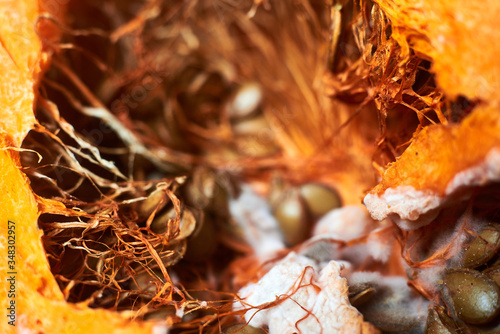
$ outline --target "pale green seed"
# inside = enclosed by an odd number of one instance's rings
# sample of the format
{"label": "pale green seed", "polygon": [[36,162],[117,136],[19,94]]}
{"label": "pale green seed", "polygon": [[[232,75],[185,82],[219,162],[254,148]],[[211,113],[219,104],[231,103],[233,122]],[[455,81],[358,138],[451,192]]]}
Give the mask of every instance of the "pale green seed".
{"label": "pale green seed", "polygon": [[274,211],[274,215],[278,222],[283,235],[284,240],[287,245],[291,247],[296,245],[307,239],[310,233],[311,225],[310,219],[309,219],[305,204],[297,191],[291,190],[283,195],[276,207]]}
{"label": "pale green seed", "polygon": [[478,237],[475,237],[466,248],[462,261],[464,267],[472,268],[476,268],[488,262],[496,253],[500,247],[500,229],[498,224],[490,224],[485,227]]}
{"label": "pale green seed", "polygon": [[489,322],[495,318],[500,312],[500,289],[493,280],[478,271],[466,269],[455,269],[447,272],[443,279],[445,286],[448,290],[454,308],[459,318],[470,324],[484,324]]}
{"label": "pale green seed", "polygon": [[310,183],[300,186],[300,193],[307,205],[308,209],[312,215],[313,219],[318,219],[330,211],[334,209],[338,208],[342,205],[340,196],[337,191],[325,185],[316,183]]}

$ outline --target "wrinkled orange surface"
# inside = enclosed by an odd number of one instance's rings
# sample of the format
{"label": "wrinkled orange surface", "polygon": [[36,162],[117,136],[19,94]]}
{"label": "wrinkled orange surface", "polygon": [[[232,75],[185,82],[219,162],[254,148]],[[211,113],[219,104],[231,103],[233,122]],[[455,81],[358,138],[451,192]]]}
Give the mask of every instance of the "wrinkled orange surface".
{"label": "wrinkled orange surface", "polygon": [[447,96],[453,99],[461,95],[473,100],[482,101],[481,106],[459,125],[436,125],[427,127],[417,135],[416,139],[401,157],[386,170],[379,185],[370,192],[381,195],[386,189],[404,185],[412,186],[418,190],[427,190],[443,195],[448,184],[457,173],[481,163],[493,147],[500,147],[500,66],[498,62],[500,51],[498,21],[500,14],[500,2],[493,0],[488,1],[470,0],[375,0],[391,21],[392,27],[392,35],[402,47],[404,52],[409,53],[411,48],[422,56],[432,60],[432,70],[436,75],[437,82]]}
{"label": "wrinkled orange surface", "polygon": [[409,45],[416,51],[428,57],[433,60],[432,70],[436,73],[439,86],[452,98],[462,95],[472,99],[479,99],[490,102],[500,100],[500,67],[498,63],[498,56],[500,52],[500,31],[498,27],[498,21],[500,17],[500,1],[492,0],[375,0],[391,20],[392,24],[393,37],[404,47]]}
{"label": "wrinkled orange surface", "polygon": [[493,107],[479,107],[461,123],[447,126],[441,125],[428,126],[421,131],[413,142],[397,161],[389,166],[383,175],[382,180],[371,192],[381,195],[386,189],[404,185],[412,186],[417,190],[430,190],[440,195],[444,194],[448,184],[456,174],[482,162],[493,147],[500,149],[500,115],[497,109]]}
{"label": "wrinkled orange surface", "polygon": [[[0,85],[0,170],[2,174],[0,178],[0,251],[2,255],[0,262],[0,302],[1,308],[0,333],[151,333],[151,324],[128,321],[124,315],[114,312],[90,309],[84,305],[67,304],[50,270],[41,241],[42,232],[36,227],[39,213],[37,201],[29,185],[28,178],[19,170],[19,152],[5,147],[15,148],[20,146],[22,140],[34,123],[33,105],[35,97],[34,88],[48,59],[48,55],[42,51],[42,45],[33,30],[34,23],[39,14],[39,5],[36,1],[24,0],[0,1],[0,73],[2,77]],[[7,296],[8,286],[5,277],[13,275],[16,280],[15,298],[17,315],[16,327],[9,325],[6,315],[6,309],[11,299]],[[16,253],[14,268],[8,268],[7,248],[8,240],[8,220],[14,222],[9,225],[15,227],[14,233]],[[6,274],[13,271],[17,274]]]}
{"label": "wrinkled orange surface", "polygon": [[11,1],[1,1],[0,30],[0,72],[2,76],[0,83],[0,132],[10,145],[19,146],[22,140],[35,121],[32,110],[34,98],[33,85],[40,72],[40,68],[45,62],[41,54],[41,44],[33,29],[34,23],[38,13],[38,7],[34,1]]}

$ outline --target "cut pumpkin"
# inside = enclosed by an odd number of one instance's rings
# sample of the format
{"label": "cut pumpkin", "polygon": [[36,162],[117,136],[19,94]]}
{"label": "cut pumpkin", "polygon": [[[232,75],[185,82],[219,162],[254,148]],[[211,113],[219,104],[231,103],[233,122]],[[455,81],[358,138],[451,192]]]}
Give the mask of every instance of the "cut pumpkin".
{"label": "cut pumpkin", "polygon": [[[488,11],[478,10],[485,2],[472,1],[466,4],[458,1],[375,0],[392,22],[393,36],[408,54],[410,47],[421,55],[434,61],[433,66],[440,86],[449,97],[463,95],[473,100],[490,101],[479,106],[462,124],[429,126],[423,129],[403,155],[384,172],[381,182],[364,200],[375,219],[381,219],[394,214],[410,222],[406,227],[411,229],[411,221],[440,206],[448,195],[461,186],[482,185],[487,182],[500,180],[500,131],[500,118],[498,112],[500,67],[490,67],[500,50],[492,41],[497,40],[496,19],[500,14],[500,6],[490,0]],[[53,32],[41,22],[36,23],[45,4],[41,2],[23,1],[3,1],[0,5],[0,72],[3,78],[0,88],[0,167],[3,174],[0,180],[1,203],[0,252],[5,255],[0,265],[2,273],[16,282],[13,296],[2,293],[0,299],[3,306],[15,301],[15,327],[3,320],[0,325],[0,332],[43,333],[161,333],[168,331],[163,325],[132,320],[133,314],[91,309],[84,303],[75,304],[67,303],[50,269],[41,241],[42,233],[37,226],[38,216],[49,208],[59,209],[59,203],[41,199],[34,195],[27,177],[22,173],[18,151],[23,139],[36,122],[32,108],[36,98],[35,89],[50,57],[34,28],[36,26],[42,35]],[[15,241],[16,254],[11,263],[7,261],[8,247]],[[2,280],[0,289],[7,292],[10,288],[10,281]],[[456,20],[469,22],[459,27],[450,23]],[[442,17],[452,17],[453,21],[442,22]],[[303,145],[303,151],[311,151],[307,143]],[[357,184],[346,186],[350,190],[361,185]]]}
{"label": "cut pumpkin", "polygon": [[500,182],[500,116],[496,108],[490,107],[479,107],[460,124],[444,125],[435,125],[424,128],[416,137],[413,142],[397,161],[389,165],[382,176],[381,182],[366,196],[364,201],[369,211],[375,219],[381,220],[391,216],[397,220],[405,220],[399,225],[405,229],[418,228],[431,220],[432,214],[419,221],[421,216],[434,211],[444,204],[447,198],[468,187],[483,186],[491,182]]}
{"label": "cut pumpkin", "polygon": [[459,124],[442,124],[429,126],[413,136],[413,142],[401,156],[384,171],[381,182],[366,196],[364,202],[375,220],[393,217],[403,229],[415,229],[430,222],[449,198],[463,189],[500,181],[500,135],[499,88],[500,68],[496,60],[500,50],[495,42],[500,37],[496,24],[500,9],[499,2],[459,1],[396,0],[377,0],[376,2],[391,21],[393,38],[399,43],[408,57],[411,48],[422,56],[432,60],[432,69],[436,74],[437,82],[447,96],[453,99],[462,96],[470,100],[480,102],[474,111]]}
{"label": "cut pumpkin", "polygon": [[494,0],[486,1],[475,0],[471,1],[454,0],[450,1],[416,0],[375,0],[391,21],[393,38],[402,46],[408,56],[410,47],[421,55],[433,61],[432,69],[436,74],[438,84],[450,97],[455,98],[461,95],[473,100],[478,99],[485,101],[500,101],[500,66],[495,66],[500,52],[500,46],[497,42],[500,37],[500,32],[497,28],[500,11],[500,2]]}
{"label": "cut pumpkin", "polygon": [[[129,333],[152,333],[153,323],[133,322],[124,314],[108,311],[91,309],[82,304],[71,304],[66,302],[51,272],[41,241],[42,234],[37,225],[39,213],[37,200],[30,187],[28,179],[20,170],[19,155],[17,150],[26,134],[36,123],[33,111],[35,97],[34,89],[49,59],[49,53],[42,51],[42,44],[33,29],[43,4],[35,1],[3,1],[0,5],[0,71],[2,78],[0,85],[0,167],[2,174],[0,181],[0,215],[2,223],[0,229],[0,252],[3,256],[0,267],[2,273],[0,301],[4,315],[0,324],[0,332],[5,333]],[[6,307],[13,301],[15,310],[15,322],[10,325]],[[8,245],[15,246],[15,256],[13,260],[7,258]],[[10,282],[15,281],[15,289],[11,289]],[[7,294],[10,289],[15,295]],[[6,277],[15,279],[6,281]]]}

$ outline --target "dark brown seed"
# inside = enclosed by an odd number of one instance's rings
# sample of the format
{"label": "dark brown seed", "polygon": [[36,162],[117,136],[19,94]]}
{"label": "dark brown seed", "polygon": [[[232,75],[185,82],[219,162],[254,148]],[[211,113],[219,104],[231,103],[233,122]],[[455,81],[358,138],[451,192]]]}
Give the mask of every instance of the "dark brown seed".
{"label": "dark brown seed", "polygon": [[459,318],[471,324],[483,324],[487,323],[496,317],[500,311],[500,289],[493,280],[478,271],[466,269],[454,269],[448,271],[443,279],[445,286],[448,291],[453,306]]}
{"label": "dark brown seed", "polygon": [[266,332],[262,329],[243,324],[236,324],[224,329],[223,334],[265,334]]}
{"label": "dark brown seed", "polygon": [[311,222],[308,215],[304,201],[296,190],[291,190],[282,196],[274,211],[274,215],[279,223],[285,243],[289,246],[294,246],[307,239],[309,235],[311,226]]}
{"label": "dark brown seed", "polygon": [[325,185],[320,184],[316,183],[310,183],[300,186],[300,193],[307,205],[309,211],[314,219],[318,219],[330,211],[337,208],[341,207],[341,200],[339,194],[333,189]]}
{"label": "dark brown seed", "polygon": [[435,309],[431,308],[429,310],[425,330],[425,334],[452,334],[456,332],[453,329],[452,323],[451,319],[444,314],[444,312],[439,312]]}
{"label": "dark brown seed", "polygon": [[497,320],[497,321],[492,324],[491,324],[480,326],[475,327],[475,333],[480,334],[496,334],[500,333],[500,321]]}
{"label": "dark brown seed", "polygon": [[219,216],[225,217],[229,219],[228,214],[229,216],[229,206],[228,208],[229,196],[228,191],[220,184],[216,183],[212,200],[208,209],[215,213]]}
{"label": "dark brown seed", "polygon": [[464,253],[462,261],[464,267],[472,268],[476,268],[484,264],[492,258],[500,248],[500,229],[498,224],[490,224],[485,227],[478,237],[475,237],[467,247]]}
{"label": "dark brown seed", "polygon": [[217,247],[217,235],[213,220],[205,218],[199,222],[201,224],[199,228],[187,239],[187,249],[183,259],[193,262],[202,262],[208,260],[214,253]]}

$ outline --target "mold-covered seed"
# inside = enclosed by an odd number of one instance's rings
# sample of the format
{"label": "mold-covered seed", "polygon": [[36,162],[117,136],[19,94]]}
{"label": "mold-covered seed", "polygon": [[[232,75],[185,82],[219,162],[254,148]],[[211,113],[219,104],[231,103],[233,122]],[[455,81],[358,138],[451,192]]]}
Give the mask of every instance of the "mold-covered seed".
{"label": "mold-covered seed", "polygon": [[500,248],[500,227],[496,224],[490,224],[485,227],[478,237],[475,237],[467,247],[464,253],[462,261],[464,267],[472,268],[476,268],[484,264],[491,259]]}
{"label": "mold-covered seed", "polygon": [[466,269],[454,269],[448,271],[444,276],[443,281],[449,295],[454,308],[459,318],[471,324],[483,324],[487,323],[496,317],[500,311],[500,289],[493,280],[478,271]]}
{"label": "mold-covered seed", "polygon": [[425,334],[452,334],[456,332],[453,330],[452,321],[443,312],[439,312],[435,309],[431,308],[429,310],[425,330]]}
{"label": "mold-covered seed", "polygon": [[358,292],[355,292],[349,295],[349,300],[352,306],[357,307],[364,304],[370,300],[374,295],[376,291],[372,286]]}
{"label": "mold-covered seed", "polygon": [[380,276],[371,275],[371,279],[379,279],[380,281],[373,280],[369,284],[375,291],[371,292],[371,298],[367,298],[364,302],[356,306],[357,310],[363,315],[364,320],[369,322],[379,329],[382,333],[411,333],[422,332],[425,324],[426,306],[428,301],[417,295],[406,285],[406,281],[402,278],[388,278],[387,282]]}
{"label": "mold-covered seed", "polygon": [[274,215],[279,223],[285,243],[289,246],[294,246],[305,240],[309,235],[311,225],[304,201],[296,190],[291,190],[284,194],[277,205],[274,211]]}
{"label": "mold-covered seed", "polygon": [[341,199],[337,191],[325,185],[320,184],[316,183],[309,183],[301,186],[300,189],[300,193],[306,203],[308,208],[314,219],[317,219],[334,209],[341,207]]}
{"label": "mold-covered seed", "polygon": [[266,332],[262,329],[243,324],[236,324],[224,329],[223,334],[265,334]]}

